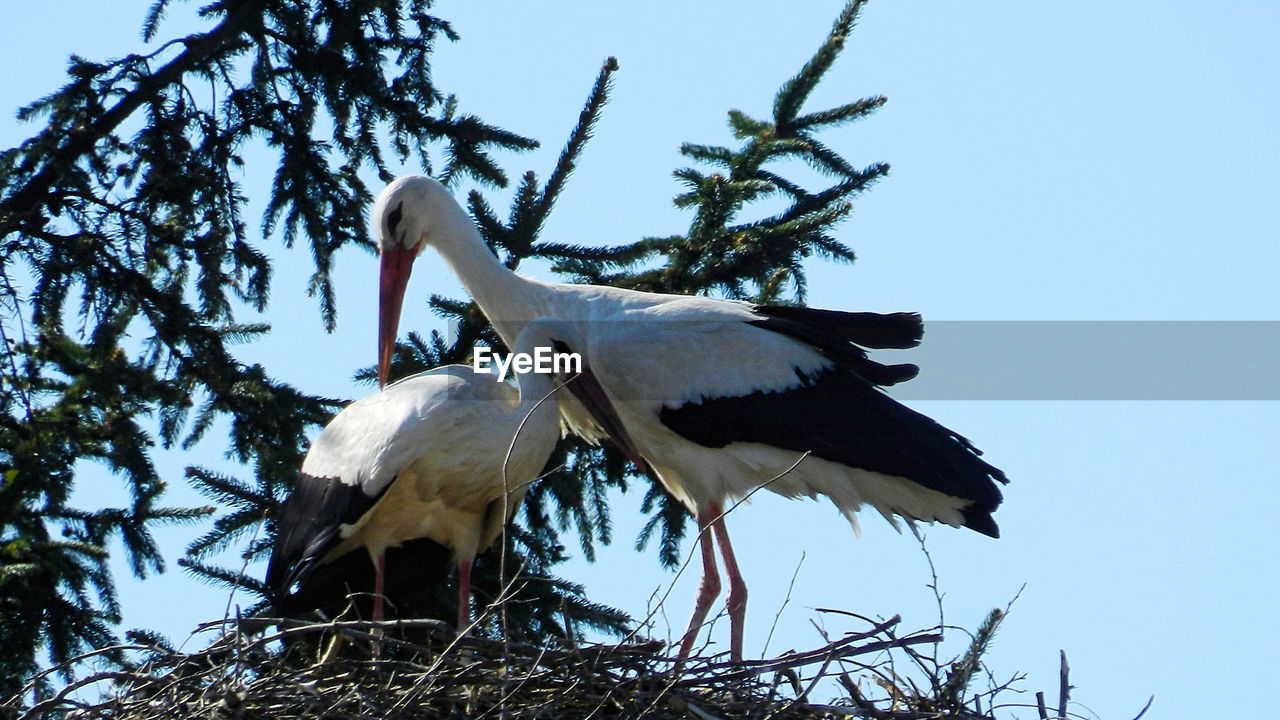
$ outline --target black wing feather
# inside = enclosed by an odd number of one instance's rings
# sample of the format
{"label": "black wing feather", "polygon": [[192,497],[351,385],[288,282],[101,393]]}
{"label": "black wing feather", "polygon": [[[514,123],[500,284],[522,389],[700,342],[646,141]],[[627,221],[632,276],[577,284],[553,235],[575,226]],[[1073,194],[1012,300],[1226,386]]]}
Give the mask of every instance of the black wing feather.
{"label": "black wing feather", "polygon": [[970,501],[964,510],[965,526],[997,538],[998,529],[991,515],[1003,498],[996,482],[1008,482],[1003,472],[981,459],[979,450],[968,440],[926,416],[897,402],[869,383],[859,368],[836,365],[810,377],[797,370],[801,386],[774,392],[758,391],[744,396],[708,398],[676,408],[664,407],[659,416],[664,425],[684,438],[707,447],[723,447],[734,442],[758,443],[800,452],[810,451],[814,456],[853,467],[904,478],[947,495]]}
{"label": "black wing feather", "polygon": [[[444,582],[452,568],[452,550],[427,538],[417,538],[386,550],[383,594],[386,598],[384,612],[387,619],[398,617],[429,617],[454,618],[445,608],[449,608],[456,598],[454,594],[446,591]],[[353,604],[359,617],[371,617],[375,584],[374,567],[367,553],[358,549],[320,565],[313,565],[295,590],[275,600],[276,612],[285,617],[302,616],[313,610],[327,618],[336,617]]]}
{"label": "black wing feather", "polygon": [[286,598],[296,587],[305,583],[319,561],[339,540],[340,525],[353,523],[368,512],[391,484],[387,484],[377,496],[366,495],[358,485],[344,483],[333,477],[318,477],[301,473],[292,493],[281,506],[276,524],[277,536],[268,567],[266,581],[277,605],[282,607],[288,604]]}

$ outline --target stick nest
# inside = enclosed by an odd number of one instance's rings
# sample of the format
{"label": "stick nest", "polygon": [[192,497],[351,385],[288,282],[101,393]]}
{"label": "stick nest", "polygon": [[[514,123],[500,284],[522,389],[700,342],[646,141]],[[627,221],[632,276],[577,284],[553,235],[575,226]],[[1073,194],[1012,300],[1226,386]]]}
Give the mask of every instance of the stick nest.
{"label": "stick nest", "polygon": [[[721,656],[694,658],[680,667],[658,641],[538,648],[482,637],[455,636],[447,625],[433,621],[303,623],[286,620],[249,619],[225,624],[215,642],[191,654],[153,645],[129,646],[141,660],[133,667],[100,672],[67,685],[57,695],[26,705],[17,697],[0,706],[0,718],[167,719],[177,717],[216,720],[318,718],[328,719],[543,718],[776,718],[984,718],[979,701],[954,699],[948,708],[942,695],[957,665],[937,663],[925,690],[898,675],[894,663],[919,666],[941,639],[939,629],[897,636],[897,616],[805,652],[789,652],[773,659],[730,663]],[[839,698],[820,703],[814,695],[834,692]]]}

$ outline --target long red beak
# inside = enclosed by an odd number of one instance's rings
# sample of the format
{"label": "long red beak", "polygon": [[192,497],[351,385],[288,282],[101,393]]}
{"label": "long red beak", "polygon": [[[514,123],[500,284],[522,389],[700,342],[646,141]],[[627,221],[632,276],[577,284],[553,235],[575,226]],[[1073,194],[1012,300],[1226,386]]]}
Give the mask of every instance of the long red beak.
{"label": "long red beak", "polygon": [[[568,381],[567,386],[570,391],[581,403],[610,438],[614,444],[635,466],[638,472],[654,477],[652,469],[636,448],[598,380],[585,362],[580,372]],[[568,347],[562,343],[556,343],[556,350],[563,352],[568,351]]]}
{"label": "long red beak", "polygon": [[379,386],[385,386],[388,378],[396,340],[405,291],[416,254],[397,243],[381,251],[379,311],[378,368]]}

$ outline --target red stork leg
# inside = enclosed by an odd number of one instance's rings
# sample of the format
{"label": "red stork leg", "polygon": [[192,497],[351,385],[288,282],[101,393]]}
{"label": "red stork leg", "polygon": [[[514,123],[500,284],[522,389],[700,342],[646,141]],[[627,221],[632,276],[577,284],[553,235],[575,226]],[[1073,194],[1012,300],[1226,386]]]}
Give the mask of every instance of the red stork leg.
{"label": "red stork leg", "polygon": [[713,519],[720,514],[715,504],[710,504],[697,512],[695,517],[700,529],[698,540],[702,554],[703,574],[699,588],[695,597],[695,606],[677,656],[677,661],[682,661],[688,657],[699,632],[705,620],[711,605],[721,591],[721,584],[716,565],[713,540],[709,527]]}
{"label": "red stork leg", "polygon": [[372,613],[374,622],[383,620],[384,606],[384,585],[385,563],[385,554],[380,553],[375,560],[375,581],[373,607]]}
{"label": "red stork leg", "polygon": [[458,611],[457,630],[461,635],[469,626],[471,621],[470,616],[470,594],[472,561],[459,559],[458,564],[458,582],[459,588]]}
{"label": "red stork leg", "polygon": [[747,597],[747,588],[741,576],[730,542],[719,504],[714,504],[712,529],[721,552],[729,585],[726,601],[730,618],[731,660],[737,662],[743,659],[743,636],[745,624],[745,613]]}

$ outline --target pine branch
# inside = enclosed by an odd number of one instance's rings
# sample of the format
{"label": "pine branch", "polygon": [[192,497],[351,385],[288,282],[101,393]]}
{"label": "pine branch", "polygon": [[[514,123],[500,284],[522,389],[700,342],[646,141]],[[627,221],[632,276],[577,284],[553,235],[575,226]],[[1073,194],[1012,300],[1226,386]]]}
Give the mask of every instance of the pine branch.
{"label": "pine branch", "polygon": [[870,98],[866,98],[834,108],[805,115],[794,119],[790,124],[790,128],[796,132],[818,127],[834,127],[861,119],[869,115],[880,108],[887,102],[887,98],[883,96],[875,96]]}
{"label": "pine branch", "polygon": [[[563,189],[565,183],[575,167],[577,160],[591,136],[606,103],[612,86],[612,76],[620,68],[615,57],[609,57],[601,68],[576,125],[558,159],[555,167],[542,191],[538,201],[537,215],[540,219],[539,228],[543,224]],[[536,237],[531,237],[528,244],[532,244]]]}
{"label": "pine branch", "polygon": [[[178,81],[182,76],[206,64],[208,57],[257,20],[252,6],[242,6],[226,15],[221,23],[208,32],[187,37],[182,42],[186,49],[156,72],[144,74],[133,93],[124,96],[119,102],[88,126],[79,128],[67,134],[58,146],[43,159],[41,168],[1,201],[5,210],[0,216],[0,237],[5,237],[34,219],[33,215],[41,205],[41,198],[48,195],[67,167],[90,152],[96,143],[107,136],[162,89]],[[71,74],[78,77],[63,90],[80,89],[84,77],[92,74],[101,66],[73,62]],[[29,119],[34,113],[52,104],[53,97],[23,112],[19,118]],[[120,63],[126,66],[134,65],[140,58],[132,55]]]}
{"label": "pine branch", "polygon": [[845,39],[851,32],[865,0],[850,0],[834,24],[825,42],[797,75],[786,82],[776,95],[774,105],[774,122],[780,129],[789,130],[801,107],[823,76],[830,68],[843,47]]}

